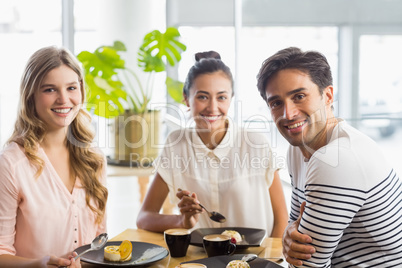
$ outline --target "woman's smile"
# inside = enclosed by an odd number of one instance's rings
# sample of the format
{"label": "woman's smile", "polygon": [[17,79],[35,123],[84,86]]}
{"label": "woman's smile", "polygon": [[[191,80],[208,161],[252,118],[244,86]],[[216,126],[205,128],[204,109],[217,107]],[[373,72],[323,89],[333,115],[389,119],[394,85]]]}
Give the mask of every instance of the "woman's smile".
{"label": "woman's smile", "polygon": [[64,117],[68,116],[70,112],[73,108],[52,108],[51,110],[56,113],[56,115]]}
{"label": "woman's smile", "polygon": [[203,115],[201,114],[202,117],[208,122],[212,123],[216,121],[221,119],[224,116],[222,115]]}

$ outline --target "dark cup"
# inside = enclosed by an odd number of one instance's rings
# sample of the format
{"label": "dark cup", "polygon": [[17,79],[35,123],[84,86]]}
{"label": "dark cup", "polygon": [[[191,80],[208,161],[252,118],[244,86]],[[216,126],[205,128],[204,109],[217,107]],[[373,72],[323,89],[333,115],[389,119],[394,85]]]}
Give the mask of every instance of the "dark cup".
{"label": "dark cup", "polygon": [[191,237],[190,231],[186,229],[169,229],[164,232],[164,238],[167,245],[168,246],[171,257],[184,257],[186,254],[188,247],[190,243]]}
{"label": "dark cup", "polygon": [[212,235],[207,235],[203,237],[203,245],[208,257],[210,257],[222,255],[232,255],[236,249],[236,245],[231,242],[231,238],[229,236],[218,234],[210,234]]}

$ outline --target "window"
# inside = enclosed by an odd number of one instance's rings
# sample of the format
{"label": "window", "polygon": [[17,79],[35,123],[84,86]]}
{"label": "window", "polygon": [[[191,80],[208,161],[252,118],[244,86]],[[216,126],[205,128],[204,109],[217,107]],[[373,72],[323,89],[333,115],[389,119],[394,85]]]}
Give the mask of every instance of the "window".
{"label": "window", "polygon": [[109,45],[107,44],[101,44],[99,36],[99,24],[101,11],[99,1],[95,0],[80,0],[74,2],[74,49],[75,55],[84,50],[93,51],[98,47],[102,45]]}
{"label": "window", "polygon": [[5,143],[12,133],[16,115],[19,96],[19,83],[23,70],[28,59],[34,51],[44,46],[53,45],[59,46],[62,44],[61,25],[61,0],[57,1],[53,0],[39,0],[35,1],[25,0],[8,0],[6,1],[1,1],[0,14],[0,46],[0,74],[2,74],[2,82],[0,85],[0,142],[2,146]]}
{"label": "window", "polygon": [[402,62],[402,53],[400,49],[402,45],[402,35],[362,35],[360,38],[359,85],[359,109],[361,121],[359,123],[359,128],[373,138],[379,144],[395,167],[400,167],[399,157],[402,146],[400,139],[402,132],[402,74],[400,66],[400,62]]}

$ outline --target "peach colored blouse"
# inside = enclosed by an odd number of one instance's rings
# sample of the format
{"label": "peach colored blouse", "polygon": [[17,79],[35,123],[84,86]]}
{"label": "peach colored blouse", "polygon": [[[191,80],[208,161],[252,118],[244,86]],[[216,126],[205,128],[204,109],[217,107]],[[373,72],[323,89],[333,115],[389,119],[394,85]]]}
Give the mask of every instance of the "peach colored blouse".
{"label": "peach colored blouse", "polygon": [[[86,204],[85,197],[85,191],[81,186],[80,179],[76,180],[72,193],[69,192],[56,172],[42,148],[39,149],[38,155],[46,162],[41,175],[35,180],[36,168],[31,165],[25,155],[24,150],[15,143],[10,143],[0,154],[0,254],[9,254],[29,258],[39,258],[48,255],[54,255],[60,257],[66,257],[78,247],[90,243],[97,235],[106,231],[106,216],[100,225],[95,223],[95,215]],[[100,179],[105,183],[105,176]]]}

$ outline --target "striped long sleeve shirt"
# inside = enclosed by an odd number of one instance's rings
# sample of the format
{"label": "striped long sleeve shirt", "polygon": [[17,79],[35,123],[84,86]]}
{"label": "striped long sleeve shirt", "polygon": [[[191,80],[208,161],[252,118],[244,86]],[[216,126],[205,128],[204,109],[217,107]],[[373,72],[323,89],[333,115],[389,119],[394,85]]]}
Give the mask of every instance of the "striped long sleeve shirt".
{"label": "striped long sleeve shirt", "polygon": [[312,245],[316,248],[316,252],[311,259],[304,261],[303,267],[402,267],[402,183],[395,170],[390,167],[378,146],[369,138],[344,122],[340,122],[333,132],[329,143],[315,152],[310,159],[304,159],[299,148],[291,146],[288,153],[288,162],[289,170],[292,181],[292,195],[290,219],[294,222],[298,217],[301,203],[306,200],[306,206],[299,227],[300,232],[310,235],[313,240]]}

